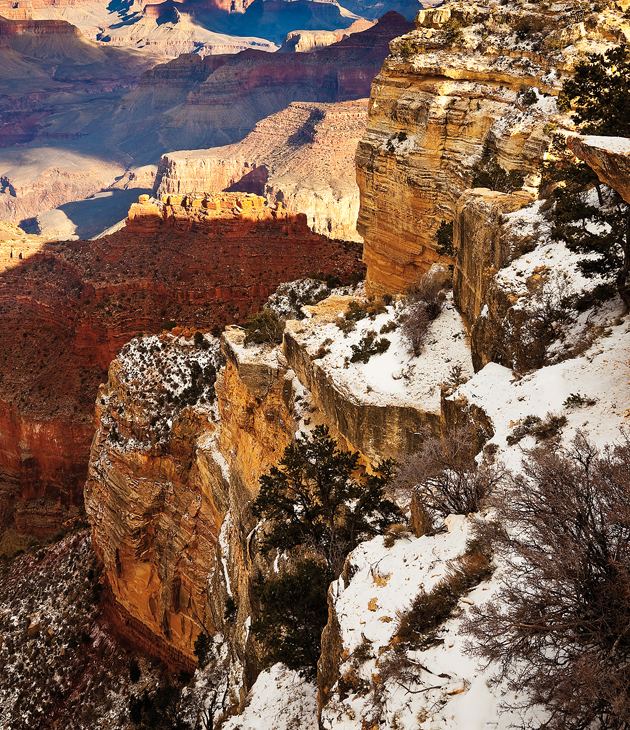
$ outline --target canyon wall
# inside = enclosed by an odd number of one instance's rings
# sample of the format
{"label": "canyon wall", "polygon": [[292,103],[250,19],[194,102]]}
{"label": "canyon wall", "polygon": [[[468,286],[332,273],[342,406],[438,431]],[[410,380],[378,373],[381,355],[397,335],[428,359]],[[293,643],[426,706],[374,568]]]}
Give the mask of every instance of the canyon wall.
{"label": "canyon wall", "polygon": [[357,32],[340,42],[307,54],[271,54],[251,49],[232,56],[214,56],[201,60],[184,56],[148,72],[140,81],[138,88],[127,95],[114,116],[114,123],[124,139],[124,149],[134,154],[127,142],[132,142],[136,151],[144,152],[149,140],[155,148],[155,140],[142,139],[142,131],[159,130],[160,152],[185,149],[196,149],[230,144],[241,140],[252,131],[257,122],[297,101],[333,103],[368,97],[371,82],[388,52],[389,40],[411,29],[411,24],[395,13],[388,13],[374,26],[362,32]]}
{"label": "canyon wall", "polygon": [[122,346],[139,332],[156,332],[169,320],[204,331],[243,319],[258,307],[280,282],[313,273],[313,268],[344,277],[361,269],[357,251],[310,232],[305,217],[266,211],[264,220],[244,220],[234,215],[207,228],[183,217],[164,222],[160,216],[136,216],[130,226],[100,240],[51,243],[26,237],[0,243],[0,320],[2,331],[0,351],[0,459],[3,524],[11,524],[14,515],[39,510],[43,517],[19,520],[20,529],[50,532],[60,523],[56,503],[67,506],[80,503],[93,426],[93,405],[98,385],[105,380],[106,369]]}
{"label": "canyon wall", "polygon": [[[219,148],[168,153],[161,158],[155,183],[157,198],[172,193],[184,193],[199,190],[240,190],[266,195],[271,203],[280,203],[290,212],[306,214],[309,225],[314,232],[342,240],[360,240],[356,228],[359,200],[354,161],[357,144],[365,129],[367,121],[367,99],[333,104],[297,102],[258,123],[255,128],[242,142]],[[278,135],[277,129],[283,129],[282,136]]]}
{"label": "canyon wall", "polygon": [[[485,155],[506,170],[523,174],[525,190],[537,183],[536,171],[555,131],[570,126],[568,118],[557,109],[553,99],[581,53],[590,51],[598,43],[624,40],[629,30],[627,22],[614,7],[584,19],[570,3],[553,12],[522,3],[489,6],[473,3],[451,2],[444,9],[420,11],[416,20],[416,30],[392,42],[391,51],[372,87],[367,131],[357,150],[357,178],[362,196],[357,229],[365,240],[364,259],[368,268],[368,284],[372,291],[402,292],[437,260],[435,234],[442,220],[452,221],[459,196],[474,182],[475,166]],[[448,22],[459,30],[451,37]],[[538,89],[526,95],[527,87]]]}
{"label": "canyon wall", "polygon": [[[244,345],[245,332],[237,327],[228,327],[221,338],[222,361],[218,356],[217,341],[207,336],[203,345],[192,338],[192,330],[134,339],[110,366],[108,384],[101,386],[97,399],[97,431],[92,445],[85,499],[96,551],[102,563],[112,610],[120,615],[129,639],[148,631],[157,637],[153,652],[169,662],[194,662],[193,643],[199,632],[220,632],[228,643],[243,699],[260,669],[259,649],[248,629],[258,610],[255,586],[257,577],[278,570],[278,564],[290,563],[292,556],[260,553],[260,528],[250,508],[259,491],[259,477],[277,464],[297,431],[307,432],[317,424],[325,424],[342,447],[360,451],[361,464],[368,469],[385,456],[399,457],[418,448],[426,432],[438,435],[444,427],[439,385],[435,396],[427,388],[409,396],[403,391],[387,405],[365,402],[339,379],[338,362],[322,360],[318,351],[326,329],[344,311],[352,297],[334,296],[308,308],[309,318],[288,322],[282,345]],[[462,360],[464,372],[472,372],[460,317],[451,309],[445,320],[454,322],[460,343],[451,347],[452,362]],[[436,383],[447,376],[450,364],[436,364],[426,355]],[[211,361],[220,367],[214,383],[206,365]],[[208,396],[214,386],[217,401]],[[383,322],[392,313],[382,313]]]}

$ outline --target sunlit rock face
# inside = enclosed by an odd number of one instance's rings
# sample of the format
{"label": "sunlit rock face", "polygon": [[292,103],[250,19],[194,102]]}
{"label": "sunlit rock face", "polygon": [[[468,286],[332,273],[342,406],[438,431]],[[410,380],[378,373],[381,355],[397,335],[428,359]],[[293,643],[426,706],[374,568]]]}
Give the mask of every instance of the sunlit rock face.
{"label": "sunlit rock face", "polygon": [[[364,259],[368,268],[368,286],[375,291],[403,291],[437,260],[435,235],[442,220],[452,220],[459,197],[474,181],[476,163],[488,153],[506,170],[524,174],[526,187],[537,182],[534,174],[554,132],[571,127],[569,119],[559,111],[553,100],[581,54],[595,49],[604,37],[611,44],[626,37],[629,24],[614,6],[585,22],[575,15],[573,4],[565,3],[553,16],[522,2],[501,5],[451,2],[447,7],[419,12],[415,30],[392,42],[391,53],[372,86],[367,131],[357,150],[357,178],[362,197],[357,229],[365,240]],[[462,34],[458,39],[449,38],[444,24],[456,21]],[[538,89],[534,95],[526,93],[527,87]]]}
{"label": "sunlit rock face", "polygon": [[193,208],[163,220],[151,207],[136,203],[130,225],[105,239],[56,243],[14,232],[0,246],[0,325],[2,332],[0,351],[0,501],[3,525],[16,521],[22,531],[52,532],[67,517],[65,508],[80,505],[93,429],[93,407],[98,385],[106,380],[107,367],[123,345],[140,332],[156,332],[170,319],[180,325],[204,331],[243,319],[257,309],[280,282],[312,273],[315,265],[323,272],[344,276],[361,269],[357,250],[311,232],[304,217],[264,209],[247,217],[233,212],[233,202],[208,225],[199,225]]}
{"label": "sunlit rock face", "polygon": [[271,203],[280,203],[288,211],[306,214],[309,226],[317,233],[342,240],[361,240],[356,231],[359,197],[354,160],[358,141],[364,132],[367,121],[367,99],[333,104],[295,102],[284,110],[262,120],[242,142],[214,149],[171,152],[161,158],[156,180],[156,195],[181,194],[197,190],[240,190],[267,196]]}

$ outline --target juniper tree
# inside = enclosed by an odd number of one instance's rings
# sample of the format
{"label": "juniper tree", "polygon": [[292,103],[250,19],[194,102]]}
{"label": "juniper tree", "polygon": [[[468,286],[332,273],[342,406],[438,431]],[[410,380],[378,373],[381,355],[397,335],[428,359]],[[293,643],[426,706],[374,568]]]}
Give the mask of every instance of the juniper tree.
{"label": "juniper tree", "polygon": [[256,587],[259,593],[260,613],[252,625],[252,633],[264,646],[263,665],[268,666],[281,661],[290,668],[300,671],[307,678],[314,679],[318,660],[321,652],[321,635],[328,618],[327,589],[333,578],[332,572],[326,564],[313,560],[306,560],[298,563],[295,570],[266,581],[259,580]]}
{"label": "juniper tree", "polygon": [[347,554],[362,541],[383,532],[402,517],[399,509],[384,494],[393,476],[394,463],[390,460],[382,461],[376,474],[364,475],[358,473],[358,454],[338,449],[326,426],[317,426],[309,436],[296,441],[286,448],[279,465],[261,477],[261,490],[253,506],[254,514],[267,520],[266,533],[262,541],[262,550],[302,548],[311,556],[284,575],[256,582],[254,593],[259,595],[260,613],[251,629],[263,648],[263,660],[267,665],[279,660],[313,678],[320,652],[322,631],[328,618],[327,589],[331,581],[340,574]]}
{"label": "juniper tree", "polygon": [[385,490],[393,476],[394,462],[388,459],[381,462],[376,473],[362,475],[357,473],[358,453],[340,450],[325,426],[317,426],[310,435],[289,445],[279,463],[260,479],[261,489],[253,505],[254,514],[267,520],[268,524],[262,547],[265,551],[276,548],[286,551],[302,545],[323,559],[336,575],[340,573],[347,554],[357,546],[359,542],[385,532],[388,527],[401,519],[400,510],[385,495]]}

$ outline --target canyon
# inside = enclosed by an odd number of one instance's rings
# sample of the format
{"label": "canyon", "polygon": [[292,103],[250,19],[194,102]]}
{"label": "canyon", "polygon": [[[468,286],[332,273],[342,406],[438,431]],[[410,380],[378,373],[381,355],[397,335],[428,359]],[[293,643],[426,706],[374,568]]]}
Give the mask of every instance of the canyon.
{"label": "canyon", "polygon": [[[0,514],[7,529],[44,535],[78,515],[83,494],[107,610],[119,636],[177,670],[195,670],[197,638],[211,637],[230,662],[224,678],[231,710],[245,713],[225,722],[228,730],[276,722],[297,692],[276,690],[251,627],[260,610],[259,580],[291,570],[300,553],[263,553],[264,526],[251,511],[261,476],[278,464],[287,445],[323,423],[340,446],[357,451],[361,468],[371,474],[385,456],[403,461],[426,441],[465,428],[483,464],[519,470],[523,456],[518,435],[532,419],[561,421],[552,443],[566,446],[586,426],[598,447],[614,441],[629,415],[627,314],[615,298],[553,322],[553,342],[537,342],[530,328],[543,307],[591,293],[594,285],[579,274],[579,257],[553,238],[548,199],[540,197],[540,167],[555,134],[568,135],[571,148],[626,197],[627,141],[577,136],[569,113],[557,105],[558,92],[582,54],[627,38],[630,26],[616,3],[583,18],[571,4],[482,3],[452,1],[445,7],[419,11],[414,29],[393,13],[368,30],[317,51],[272,56],[252,49],[233,57],[187,55],[147,71],[113,118],[117,125],[133,121],[133,139],[140,141],[156,109],[171,110],[180,144],[208,138],[220,148],[167,152],[161,159],[151,190],[130,207],[124,228],[96,241],[50,242],[5,224],[1,233]],[[459,629],[469,606],[483,604],[498,586],[487,577],[458,604],[431,644],[407,647],[397,634],[401,616],[415,597],[433,589],[469,551],[473,527],[467,514],[449,515],[446,530],[424,535],[412,500],[406,522],[355,549],[328,593],[328,623],[323,633],[316,707],[297,724],[350,730],[415,727],[427,721],[453,730],[471,719],[506,729],[516,716],[500,714],[501,690],[465,654]],[[407,324],[415,311],[412,288],[426,271],[444,281],[453,278],[418,352],[412,351]],[[248,344],[241,322],[264,303],[286,320],[281,342]],[[373,83],[369,103],[357,95],[368,81],[366,37],[383,44],[394,25],[400,34]],[[474,184],[490,162],[516,174],[510,189],[492,190]],[[366,266],[366,284],[330,292],[313,280],[277,285],[314,274],[355,281]],[[453,222],[453,256],[438,254],[435,234],[442,221]],[[352,224],[357,198],[348,167],[357,141],[358,230]],[[388,674],[396,660],[411,662],[408,674]],[[270,701],[263,721],[255,703],[256,691]],[[540,444],[531,431],[520,437],[524,450]],[[209,686],[211,673],[198,666],[194,681]],[[379,336],[381,349],[359,358]],[[294,685],[316,690],[296,674]],[[280,124],[287,139],[273,138]]]}
{"label": "canyon", "polygon": [[[274,54],[252,50],[230,55],[183,54],[168,63],[159,64],[155,54],[94,43],[85,39],[66,21],[2,21],[9,46],[0,50],[6,61],[0,75],[0,165],[0,218],[13,223],[23,222],[29,232],[52,233],[56,228],[45,219],[35,221],[39,214],[54,208],[66,217],[67,234],[90,238],[123,219],[133,196],[151,190],[154,179],[146,180],[145,169],[156,165],[161,155],[172,151],[237,143],[253,130],[257,122],[295,102],[334,103],[368,97],[371,81],[387,54],[389,41],[412,26],[400,16],[392,13],[368,29],[312,53]],[[95,214],[96,207],[93,196],[100,196],[100,213]],[[308,205],[316,204],[316,196],[309,196]]]}
{"label": "canyon", "polygon": [[[280,202],[288,211],[306,214],[309,226],[314,232],[342,240],[361,240],[355,230],[359,206],[359,193],[355,178],[354,158],[357,145],[367,125],[367,99],[333,104],[294,102],[285,109],[262,120],[242,142],[218,148],[175,152],[164,155],[159,163],[154,190],[157,197],[197,190],[239,190],[264,195],[272,203]],[[278,136],[277,129],[283,129],[283,134]]]}
{"label": "canyon", "polygon": [[93,428],[93,403],[98,385],[104,380],[109,363],[124,343],[139,332],[156,332],[167,321],[205,331],[242,320],[262,303],[281,281],[317,272],[346,276],[361,269],[353,243],[342,245],[310,232],[305,216],[265,209],[248,217],[247,211],[199,228],[182,223],[173,217],[165,221],[151,206],[138,204],[127,227],[100,240],[57,243],[20,235],[2,243],[1,321],[3,330],[1,460],[3,525],[14,524],[19,530],[50,534],[67,516],[67,508],[80,504]]}

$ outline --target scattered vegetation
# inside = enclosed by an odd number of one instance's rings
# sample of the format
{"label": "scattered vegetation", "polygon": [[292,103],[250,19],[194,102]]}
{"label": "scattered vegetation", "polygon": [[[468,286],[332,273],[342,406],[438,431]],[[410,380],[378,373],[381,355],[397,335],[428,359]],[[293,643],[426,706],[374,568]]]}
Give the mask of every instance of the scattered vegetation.
{"label": "scattered vegetation", "polygon": [[391,343],[387,338],[383,338],[377,339],[376,331],[368,330],[357,345],[351,345],[352,354],[350,358],[350,362],[356,362],[367,363],[373,355],[381,354],[387,351]]}
{"label": "scattered vegetation", "polygon": [[534,415],[528,415],[513,429],[512,433],[508,435],[506,440],[509,446],[517,444],[527,436],[533,436],[537,443],[557,438],[561,433],[563,428],[567,422],[566,416],[552,413],[548,413],[544,420],[539,417]]}
{"label": "scattered vegetation", "polygon": [[461,44],[464,40],[464,36],[462,31],[462,27],[459,21],[453,17],[450,17],[442,26],[440,30],[440,38],[443,43],[448,46],[456,46]]}
{"label": "scattered vegetation", "polygon": [[452,258],[455,256],[455,251],[453,245],[453,221],[448,222],[442,220],[436,234],[436,252],[441,256],[448,256]]}
{"label": "scattered vegetation", "polygon": [[377,534],[384,534],[391,525],[401,521],[401,511],[383,495],[393,476],[393,461],[381,462],[378,473],[363,476],[357,473],[358,454],[339,450],[326,427],[317,426],[309,437],[288,446],[279,465],[261,477],[261,490],[253,506],[254,514],[267,520],[266,531],[261,544],[263,553],[275,548],[284,551],[299,547],[313,557],[298,564],[294,571],[258,583],[257,590],[260,596],[261,615],[251,628],[264,647],[266,662],[283,661],[293,668],[298,668],[313,677],[320,650],[320,636],[328,615],[326,595],[329,582],[340,574],[347,555],[360,542]]}
{"label": "scattered vegetation", "polygon": [[255,344],[279,344],[282,340],[285,325],[284,321],[280,319],[275,311],[266,307],[260,311],[249,316],[245,325],[246,335],[244,341],[244,345]]}
{"label": "scattered vegetation", "polygon": [[441,313],[446,295],[444,288],[445,284],[444,269],[434,268],[421,277],[417,284],[408,291],[406,298],[406,306],[399,318],[403,333],[408,341],[410,350],[416,358],[421,354],[430,325]]}
{"label": "scattered vegetation", "polygon": [[460,599],[473,588],[483,581],[489,578],[492,573],[490,550],[477,542],[471,542],[465,553],[456,560],[451,562],[444,578],[429,592],[422,590],[407,610],[399,613],[396,635],[401,642],[414,644],[418,649],[425,649],[439,642],[437,633],[441,625],[456,613]]}
{"label": "scattered vegetation", "polygon": [[386,311],[386,304],[383,298],[371,297],[364,301],[358,300],[351,300],[343,316],[338,318],[336,323],[340,330],[346,335],[354,330],[358,321],[367,318],[374,320],[376,316]]}
{"label": "scattered vegetation", "polygon": [[517,697],[506,705],[513,710],[526,710],[537,705],[544,707],[543,714],[529,714],[525,727],[553,730],[575,730],[592,727],[621,729],[630,725],[630,705],[627,700],[630,683],[630,612],[630,493],[627,486],[630,467],[630,443],[626,435],[618,445],[600,452],[579,433],[569,449],[541,448],[529,453],[519,474],[510,476],[504,496],[495,498],[498,523],[479,525],[482,539],[491,541],[507,567],[501,574],[502,588],[492,601],[473,608],[464,629],[471,638],[469,652],[497,666],[496,683],[504,680]]}
{"label": "scattered vegetation", "polygon": [[405,39],[398,46],[398,51],[401,56],[405,61],[409,61],[412,57],[418,53],[417,49],[411,40]]}
{"label": "scattered vegetation", "polygon": [[563,406],[567,409],[574,409],[588,406],[592,406],[596,404],[597,400],[586,396],[584,396],[579,393],[571,393],[563,403]]}
{"label": "scattered vegetation", "polygon": [[382,461],[376,474],[360,475],[357,471],[358,453],[339,450],[327,427],[317,426],[309,436],[288,446],[278,466],[260,478],[261,489],[253,505],[254,516],[267,520],[266,534],[262,541],[263,551],[274,549],[286,550],[305,545],[313,554],[318,555],[338,576],[348,553],[364,540],[385,532],[390,525],[400,521],[401,513],[394,503],[385,497],[385,491],[393,477],[394,463],[390,460]]}
{"label": "scattered vegetation", "polygon": [[437,519],[446,517],[451,514],[468,514],[480,511],[495,487],[504,476],[501,467],[489,465],[480,466],[475,462],[476,445],[467,429],[458,429],[441,439],[427,435],[419,451],[403,460],[391,488],[411,493],[413,502],[412,513],[419,508],[426,525],[421,534],[432,534],[442,527],[436,527]]}
{"label": "scattered vegetation", "polygon": [[486,188],[500,192],[509,193],[522,188],[524,183],[524,174],[517,170],[506,171],[498,162],[496,153],[493,153],[490,147],[486,146],[483,151],[481,158],[474,164],[471,170],[472,175],[471,188]]}
{"label": "scattered vegetation", "polygon": [[[545,167],[542,181],[556,185],[553,191],[553,198],[555,202],[553,235],[573,250],[586,255],[579,267],[586,277],[601,277],[606,280],[614,279],[617,290],[626,307],[630,309],[630,288],[627,281],[630,268],[630,208],[617,193],[599,181],[595,173],[584,163],[578,162],[567,147],[565,139],[557,135],[554,139],[552,150],[553,158]],[[623,44],[602,54],[591,54],[577,64],[575,75],[564,82],[560,99],[565,109],[574,108],[573,118],[584,133],[626,137],[630,132],[630,50]],[[591,190],[597,194],[594,200]]]}

